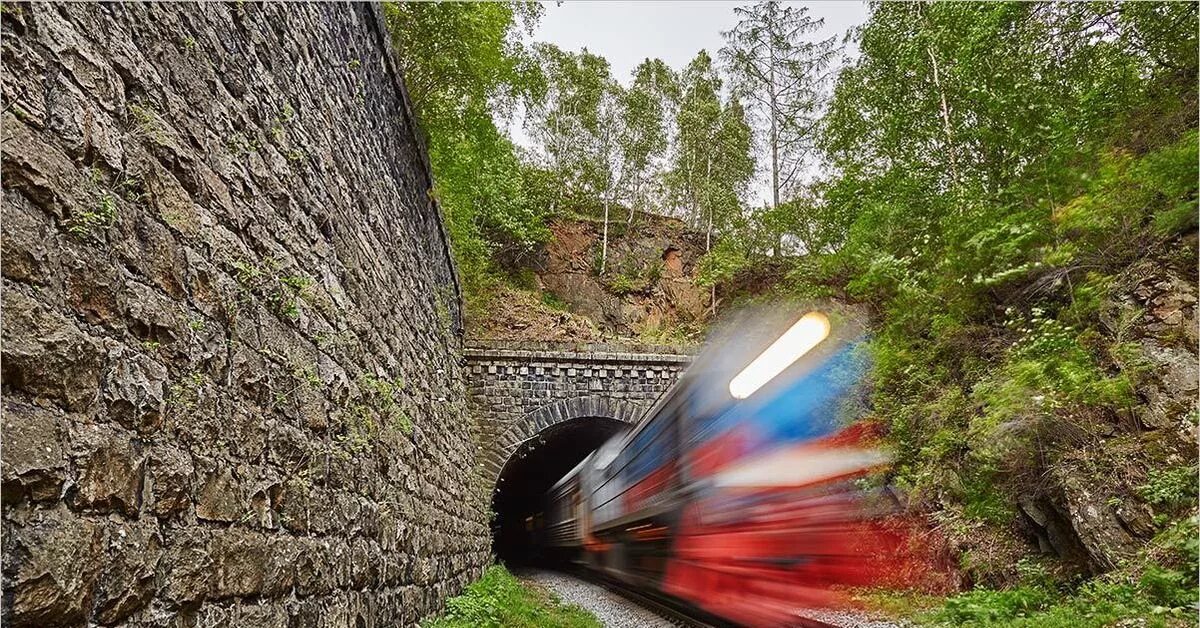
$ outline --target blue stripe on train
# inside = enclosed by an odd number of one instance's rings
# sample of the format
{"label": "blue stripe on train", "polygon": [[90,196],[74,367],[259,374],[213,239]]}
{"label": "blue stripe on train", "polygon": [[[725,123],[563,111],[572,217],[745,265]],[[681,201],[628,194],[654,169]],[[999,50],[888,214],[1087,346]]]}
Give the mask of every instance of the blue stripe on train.
{"label": "blue stripe on train", "polygon": [[752,395],[748,400],[735,404],[710,423],[690,426],[691,437],[707,441],[736,427],[747,428],[760,446],[779,445],[818,438],[831,434],[844,425],[840,407],[846,395],[865,375],[867,365],[862,352],[863,342],[849,344],[827,358],[818,366],[774,394],[759,399]]}

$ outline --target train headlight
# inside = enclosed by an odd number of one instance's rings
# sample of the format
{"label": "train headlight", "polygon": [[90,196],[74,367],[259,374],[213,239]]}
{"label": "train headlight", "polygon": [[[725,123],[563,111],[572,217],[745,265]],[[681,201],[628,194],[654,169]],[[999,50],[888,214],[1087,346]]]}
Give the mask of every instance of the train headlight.
{"label": "train headlight", "polygon": [[815,311],[804,315],[782,335],[731,380],[729,384],[729,392],[736,399],[744,399],[748,397],[783,371],[827,337],[830,331],[830,322],[824,314]]}

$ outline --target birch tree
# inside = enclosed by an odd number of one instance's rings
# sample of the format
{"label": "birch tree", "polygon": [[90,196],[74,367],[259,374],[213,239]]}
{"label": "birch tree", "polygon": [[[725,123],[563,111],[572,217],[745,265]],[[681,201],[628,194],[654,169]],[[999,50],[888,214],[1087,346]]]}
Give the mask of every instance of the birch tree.
{"label": "birch tree", "polygon": [[715,141],[720,124],[721,106],[719,95],[721,83],[709,55],[702,49],[682,73],[680,105],[676,118],[676,143],[671,174],[671,186],[675,203],[683,208],[686,218],[693,226],[702,227],[706,221],[703,203],[708,181],[712,173]]}
{"label": "birch tree", "polygon": [[[769,154],[772,208],[779,207],[794,186],[798,184],[814,150],[828,69],[836,52],[833,38],[813,40],[809,37],[823,26],[823,20],[810,17],[805,7],[786,6],[775,0],[768,0],[749,7],[738,7],[734,9],[740,21],[734,29],[723,33],[727,43],[720,53],[730,74],[734,93],[745,99],[750,109],[765,128],[764,146]],[[782,234],[776,233],[775,251],[778,255]]]}
{"label": "birch tree", "polygon": [[544,72],[546,82],[544,92],[529,107],[525,123],[527,131],[536,139],[546,168],[559,183],[551,202],[550,214],[560,212],[566,202],[584,203],[599,198],[604,186],[601,168],[597,164],[602,144],[602,106],[608,90],[613,83],[606,60],[585,50],[577,53],[562,50],[550,44],[536,44],[535,55]]}
{"label": "birch tree", "polygon": [[652,177],[668,147],[668,121],[671,114],[671,105],[678,97],[678,81],[673,71],[660,59],[646,59],[634,69],[631,87],[623,93],[621,101],[621,125],[620,148],[629,212],[626,222],[626,229],[631,226],[636,209],[643,206],[646,183]]}
{"label": "birch tree", "polygon": [[[706,257],[711,257],[714,250],[714,237],[743,217],[742,198],[755,169],[751,132],[744,107],[736,97],[723,104],[718,96],[721,83],[706,52],[702,51],[685,69],[681,81],[681,96],[677,121],[676,147],[671,177],[676,199],[687,208],[688,216],[693,225],[704,229]],[[715,283],[710,283],[711,293],[710,306],[715,307]]]}

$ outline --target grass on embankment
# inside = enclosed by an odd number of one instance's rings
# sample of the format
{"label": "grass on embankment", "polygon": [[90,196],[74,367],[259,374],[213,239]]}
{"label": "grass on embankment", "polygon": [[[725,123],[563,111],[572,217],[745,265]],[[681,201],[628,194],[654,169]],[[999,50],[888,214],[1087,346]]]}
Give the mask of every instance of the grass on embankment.
{"label": "grass on embankment", "polygon": [[489,567],[482,578],[470,585],[464,593],[447,601],[446,609],[441,615],[427,619],[421,623],[422,628],[492,628],[507,627],[530,628],[599,628],[603,625],[590,613],[577,605],[564,603],[548,591],[522,583],[500,564]]}
{"label": "grass on embankment", "polygon": [[1166,607],[1152,599],[1139,584],[1122,583],[1097,579],[1073,591],[1034,585],[1026,585],[1004,590],[978,589],[947,598],[938,598],[916,593],[892,591],[871,591],[860,594],[859,599],[869,608],[890,617],[908,619],[914,626],[945,628],[964,626],[985,628],[1100,628],[1112,626],[1134,626],[1150,628],[1169,628],[1195,626],[1195,609],[1179,602]]}
{"label": "grass on embankment", "polygon": [[1076,584],[1059,582],[1037,563],[1023,561],[1017,565],[1023,579],[1018,586],[1004,590],[979,589],[944,598],[905,591],[873,590],[859,591],[856,597],[864,606],[890,616],[907,618],[919,626],[963,626],[997,628],[1098,628],[1112,626],[1134,626],[1150,628],[1168,628],[1196,626],[1198,598],[1197,572],[1200,556],[1196,514],[1169,527],[1156,537],[1143,556],[1107,574]]}

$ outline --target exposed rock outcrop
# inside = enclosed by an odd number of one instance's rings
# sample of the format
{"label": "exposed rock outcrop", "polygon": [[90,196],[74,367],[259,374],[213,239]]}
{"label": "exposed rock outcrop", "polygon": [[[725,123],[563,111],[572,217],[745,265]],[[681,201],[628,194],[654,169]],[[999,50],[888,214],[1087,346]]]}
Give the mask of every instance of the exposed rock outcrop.
{"label": "exposed rock outcrop", "polygon": [[[1113,301],[1102,311],[1102,321],[1115,342],[1125,343],[1117,367],[1129,376],[1139,403],[1129,409],[1123,426],[1109,428],[1109,434],[1090,446],[1067,453],[1050,471],[1042,504],[1022,502],[1022,509],[1047,549],[1097,572],[1110,570],[1135,557],[1158,530],[1154,508],[1139,495],[1139,488],[1147,483],[1149,472],[1195,465],[1197,394],[1200,390],[1197,348],[1197,286],[1168,264],[1148,259],[1130,268]],[[1049,515],[1049,522],[1035,515],[1043,511]],[[1185,256],[1194,259],[1194,249]],[[1070,534],[1063,534],[1064,523]]]}
{"label": "exposed rock outcrop", "polygon": [[[530,278],[532,295],[506,287],[496,289],[486,310],[475,313],[466,327],[473,339],[534,341],[553,340],[580,342],[635,338],[679,342],[679,330],[700,331],[709,314],[710,291],[696,284],[696,264],[704,252],[703,235],[692,232],[678,219],[640,213],[629,231],[623,223],[612,223],[605,272],[600,274],[601,244],[601,225],[585,219],[556,219],[550,226],[551,238],[534,256],[509,271]],[[537,303],[537,291],[546,303]]]}

